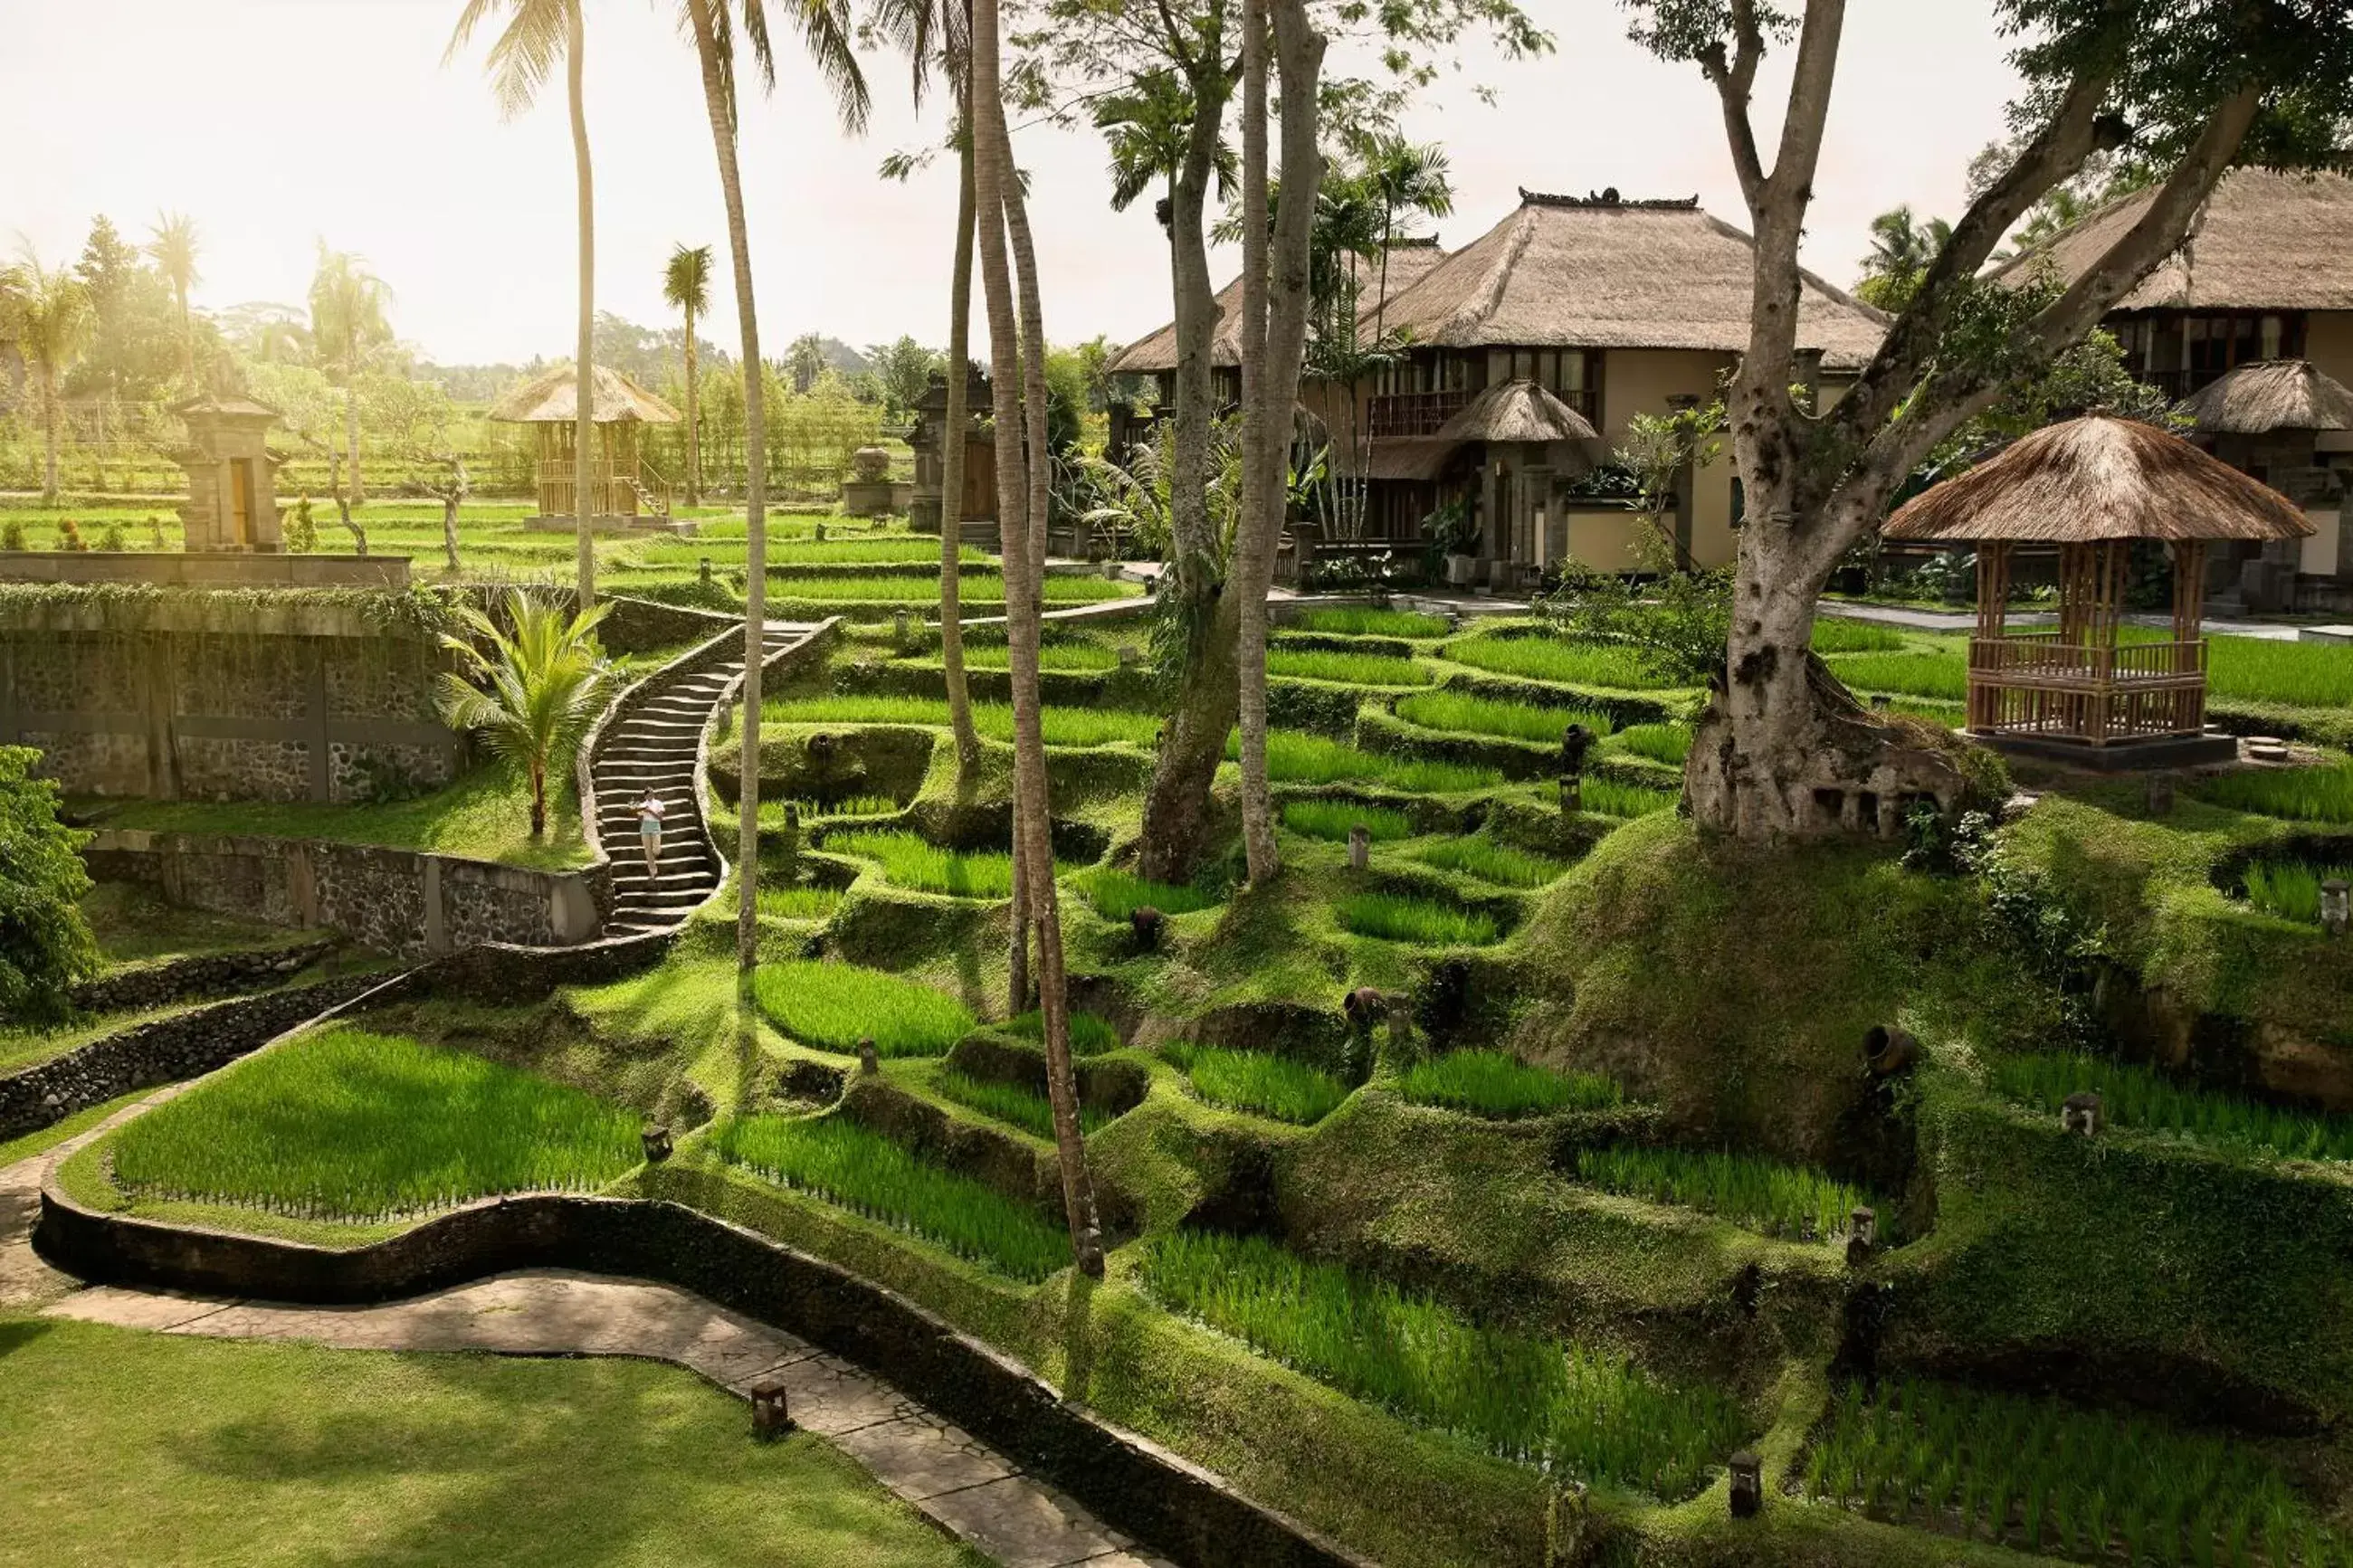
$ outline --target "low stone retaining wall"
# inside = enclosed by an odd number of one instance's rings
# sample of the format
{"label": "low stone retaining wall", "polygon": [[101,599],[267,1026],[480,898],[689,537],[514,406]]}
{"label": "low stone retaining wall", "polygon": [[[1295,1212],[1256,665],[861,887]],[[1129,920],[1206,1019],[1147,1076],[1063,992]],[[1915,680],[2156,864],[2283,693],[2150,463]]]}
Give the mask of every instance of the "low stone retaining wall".
{"label": "low stone retaining wall", "polygon": [[322,1013],[387,984],[383,973],[367,973],[259,995],[234,999],[129,1027],[23,1071],[0,1078],[0,1142],[42,1129],[80,1110],[137,1090],[211,1072]]}
{"label": "low stone retaining wall", "polygon": [[191,552],[0,552],[0,580],[79,583],[105,582],[215,587],[359,587],[405,589],[411,584],[411,560],[406,556],[262,552],[237,551]]}
{"label": "low stone retaining wall", "polygon": [[329,938],[271,949],[195,955],[120,971],[74,986],[69,996],[75,1008],[90,1013],[152,1008],[183,1001],[235,994],[272,984],[322,959],[342,945],[339,939]]}
{"label": "low stone retaining wall", "polygon": [[1248,1500],[1211,1474],[1066,1402],[1027,1369],[902,1297],[827,1262],[674,1203],[538,1194],[476,1203],[373,1246],[340,1251],[106,1215],[85,1209],[49,1187],[33,1244],[51,1264],[89,1281],[301,1303],[356,1304],[400,1299],[520,1268],[565,1268],[668,1282],[798,1335],[876,1373],[1026,1466],[1045,1474],[1106,1521],[1191,1568],[1368,1568],[1366,1563],[1293,1521]]}
{"label": "low stone retaining wall", "polygon": [[261,837],[201,835],[100,828],[83,853],[92,877],[152,885],[171,903],[300,928],[332,928],[374,951],[412,958],[438,955],[482,942],[563,947],[596,939],[614,901],[608,864],[560,871],[535,870],[406,849]]}

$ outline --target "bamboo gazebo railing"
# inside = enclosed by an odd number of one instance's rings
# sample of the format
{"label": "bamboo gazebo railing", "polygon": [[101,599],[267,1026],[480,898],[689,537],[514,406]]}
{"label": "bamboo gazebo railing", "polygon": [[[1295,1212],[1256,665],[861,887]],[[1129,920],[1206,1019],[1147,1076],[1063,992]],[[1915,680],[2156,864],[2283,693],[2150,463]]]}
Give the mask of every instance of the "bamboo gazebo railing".
{"label": "bamboo gazebo railing", "polygon": [[2206,546],[2197,541],[2172,545],[2173,589],[2171,637],[2124,642],[2122,629],[2130,548],[2124,541],[2060,546],[2060,620],[2056,627],[2011,630],[2006,624],[2014,545],[2000,540],[1979,549],[1978,617],[1968,656],[1968,728],[1976,733],[2063,736],[2096,745],[2141,737],[2200,734],[2205,724],[2206,646],[2199,632]]}

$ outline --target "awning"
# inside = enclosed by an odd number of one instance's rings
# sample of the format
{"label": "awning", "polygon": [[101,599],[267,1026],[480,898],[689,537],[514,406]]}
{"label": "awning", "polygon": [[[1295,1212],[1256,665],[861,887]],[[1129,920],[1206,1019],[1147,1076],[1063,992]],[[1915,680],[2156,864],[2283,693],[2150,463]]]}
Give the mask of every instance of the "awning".
{"label": "awning", "polygon": [[1374,479],[1429,482],[1436,479],[1463,443],[1451,439],[1430,437],[1392,437],[1375,440],[1371,445],[1366,476]]}

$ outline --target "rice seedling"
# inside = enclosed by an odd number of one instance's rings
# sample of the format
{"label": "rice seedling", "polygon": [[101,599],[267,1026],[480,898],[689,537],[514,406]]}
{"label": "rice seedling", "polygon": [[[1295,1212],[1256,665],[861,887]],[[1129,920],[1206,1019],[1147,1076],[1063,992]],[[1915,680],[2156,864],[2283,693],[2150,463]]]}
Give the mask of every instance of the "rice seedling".
{"label": "rice seedling", "polygon": [[[773,566],[768,573],[771,596],[828,603],[937,607],[941,593],[936,580],[917,576],[824,574],[795,576],[790,566]],[[1043,579],[1040,596],[1045,603],[1065,605],[1087,604],[1134,596],[1133,585],[1108,582],[1099,577],[1051,573]],[[1005,599],[1002,574],[967,572],[959,577],[960,601],[966,605],[998,605]]]}
{"label": "rice seedling", "polygon": [[2200,785],[2194,793],[2210,804],[2284,819],[2353,824],[2353,763],[2340,763],[2330,766],[2237,771],[2220,774]]}
{"label": "rice seedling", "polygon": [[778,886],[765,881],[757,890],[757,910],[762,916],[787,920],[827,920],[838,910],[843,895],[841,889],[821,887]]}
{"label": "rice seedling", "polygon": [[1610,689],[1643,690],[1663,689],[1675,684],[1654,674],[1638,649],[1618,645],[1567,641],[1549,637],[1472,636],[1446,644],[1440,654],[1448,660],[1493,673],[1553,682]]}
{"label": "rice seedling", "polygon": [[1277,647],[1268,651],[1267,663],[1269,676],[1372,687],[1427,686],[1435,680],[1435,669],[1411,658],[1356,652],[1339,652]]}
{"label": "rice seedling", "polygon": [[1413,821],[1402,812],[1366,806],[1349,801],[1302,800],[1286,804],[1281,816],[1284,827],[1303,837],[1330,841],[1347,841],[1356,826],[1363,826],[1373,841],[1391,841],[1413,837],[1416,831]]}
{"label": "rice seedling", "polygon": [[1550,745],[1557,745],[1566,728],[1578,723],[1596,737],[1610,735],[1615,725],[1606,714],[1588,709],[1564,709],[1479,697],[1449,689],[1418,694],[1398,701],[1396,711],[1406,721],[1431,730],[1497,736]]}
{"label": "rice seedling", "polygon": [[[764,721],[774,723],[842,724],[893,724],[945,728],[950,721],[944,700],[888,695],[832,695],[783,699],[763,703]],[[1048,707],[1040,713],[1046,744],[1056,746],[1093,746],[1121,742],[1149,746],[1155,742],[1161,721],[1156,716],[1117,710]],[[974,704],[973,716],[977,732],[992,740],[1009,741],[1012,734],[1011,708],[1001,704]]]}
{"label": "rice seedling", "polygon": [[[1501,773],[1492,769],[1392,756],[1362,751],[1343,742],[1296,731],[1271,731],[1268,737],[1268,773],[1273,782],[1323,784],[1350,782],[1383,784],[1411,793],[1452,793],[1493,787],[1503,782]],[[1229,736],[1228,759],[1239,758],[1239,736]]]}
{"label": "rice seedling", "polygon": [[960,851],[943,848],[910,831],[859,831],[829,835],[823,843],[828,851],[876,861],[892,885],[956,897],[992,900],[1010,897],[1012,876],[1010,851]]}
{"label": "rice seedling", "polygon": [[[1075,1054],[1084,1056],[1119,1049],[1123,1044],[1118,1028],[1108,1020],[1087,1011],[1076,1010],[1071,1013],[1069,1021],[1071,1048]],[[1011,1018],[1005,1026],[1007,1031],[1025,1038],[1042,1038],[1042,1013],[1034,1009]]]}
{"label": "rice seedling", "polygon": [[1125,921],[1138,907],[1152,907],[1165,915],[1181,914],[1216,906],[1223,899],[1198,888],[1155,882],[1116,868],[1099,868],[1083,873],[1076,881],[1077,889],[1100,915],[1115,921]]}
{"label": "rice seedling", "polygon": [[891,1058],[938,1056],[977,1025],[974,1016],[959,1000],[915,982],[842,963],[792,959],[761,965],[754,977],[754,998],[765,1015],[788,1037],[807,1047],[841,1054],[854,1053],[860,1038],[872,1037],[879,1056]]}
{"label": "rice seedling", "polygon": [[1443,838],[1417,851],[1416,858],[1425,864],[1463,872],[1498,885],[1518,888],[1536,888],[1554,880],[1567,869],[1565,864],[1548,858],[1506,846],[1486,837],[1475,837]]}
{"label": "rice seedling", "polygon": [[1862,620],[1826,616],[1816,621],[1811,640],[1816,653],[1828,654],[1901,650],[1906,646],[1905,637],[1898,628]]}
{"label": "rice seedling", "polygon": [[1680,723],[1650,723],[1627,727],[1615,736],[1616,749],[1678,767],[1685,764],[1693,740],[1691,726]]}
{"label": "rice seedling", "polygon": [[2053,1398],[1982,1391],[1908,1376],[1883,1379],[1870,1394],[1850,1383],[1832,1398],[1800,1468],[1803,1489],[1811,1499],[1900,1521],[2104,1562],[2120,1548],[2130,1563],[2316,1563],[2333,1559],[2343,1546],[2259,1447],[2180,1427],[2147,1415],[2094,1413]]}
{"label": "rice seedling", "polygon": [[2180,1087],[2153,1069],[2076,1053],[2008,1056],[1993,1062],[1989,1080],[1996,1090],[2009,1099],[2044,1110],[2055,1119],[2066,1096],[2087,1089],[2102,1095],[2102,1119],[2112,1125],[2174,1133],[2290,1158],[2332,1160],[2353,1158],[2353,1117],[2320,1115],[2275,1107],[2235,1096]]}
{"label": "rice seedling", "polygon": [[1680,791],[1652,789],[1604,778],[1586,777],[1580,784],[1583,809],[1598,815],[1630,818],[1674,809],[1680,801]]}
{"label": "rice seedling", "polygon": [[[1746,1228],[1795,1239],[1811,1234],[1824,1240],[1844,1231],[1856,1206],[1877,1206],[1867,1193],[1813,1170],[1740,1153],[1632,1146],[1579,1150],[1576,1162],[1577,1177],[1601,1189],[1652,1202],[1697,1208]],[[1883,1211],[1877,1230],[1883,1240],[1893,1237],[1893,1220]]]}
{"label": "rice seedling", "polygon": [[[788,540],[771,537],[765,552],[770,567],[831,563],[938,565],[941,552],[937,540],[907,536],[860,539],[837,539],[817,543],[804,527],[799,537]],[[733,540],[715,536],[711,523],[704,523],[695,540],[651,542],[638,546],[633,557],[638,565],[693,567],[707,557],[717,565],[744,565],[748,550],[739,531]],[[960,554],[966,564],[992,563],[995,558],[976,547],[965,546]]]}
{"label": "rice seedling", "polygon": [[1498,1456],[1578,1479],[1680,1499],[1699,1490],[1718,1461],[1746,1436],[1737,1405],[1718,1391],[1664,1384],[1623,1358],[1570,1342],[1479,1326],[1436,1301],[1334,1266],[1309,1262],[1262,1238],[1181,1230],[1143,1244],[1140,1279],[1167,1307],[1240,1339],[1264,1355],[1405,1420],[1461,1436]]}
{"label": "rice seedling", "polygon": [[256,1057],[122,1127],[111,1144],[114,1179],[126,1190],[144,1197],[247,1205],[308,1218],[369,1221],[417,1215],[492,1194],[537,1190],[593,1191],[627,1173],[641,1160],[638,1113],[591,1095],[460,1052],[351,1028],[338,1028]]}
{"label": "rice seedling", "polygon": [[2319,921],[2322,883],[2331,879],[2353,882],[2353,866],[2319,866],[2299,862],[2259,862],[2249,867],[2244,877],[2247,900],[2253,907],[2284,919],[2314,925]]}
{"label": "rice seedling", "polygon": [[[1043,1139],[1054,1138],[1052,1110],[1049,1098],[1020,1085],[991,1080],[976,1079],[952,1070],[943,1070],[934,1079],[932,1087],[941,1097]],[[1082,1102],[1079,1118],[1082,1135],[1091,1135],[1113,1119],[1098,1108]]]}
{"label": "rice seedling", "polygon": [[[1103,673],[1118,668],[1118,656],[1114,648],[1089,642],[1047,644],[1039,649],[1039,668],[1047,672]],[[1009,668],[1009,650],[1002,646],[968,647],[965,651],[965,665],[976,669],[1002,670]]]}
{"label": "rice seedling", "polygon": [[1965,659],[1957,653],[1866,652],[1831,656],[1827,662],[1841,682],[1853,690],[1937,699],[1958,701],[1967,696],[1967,671]]}
{"label": "rice seedling", "polygon": [[1619,1104],[1622,1097],[1618,1085],[1607,1077],[1577,1073],[1561,1073],[1523,1062],[1503,1050],[1458,1050],[1415,1064],[1400,1079],[1400,1091],[1409,1101],[1467,1110],[1488,1118],[1507,1119],[1568,1110],[1597,1110]]}
{"label": "rice seedling", "polygon": [[1296,629],[1328,635],[1351,636],[1375,636],[1405,638],[1427,638],[1445,635],[1449,623],[1441,616],[1417,612],[1356,606],[1340,606],[1305,611],[1292,624]]}
{"label": "rice seedling", "polygon": [[2320,644],[2233,637],[2216,637],[2207,639],[2210,690],[2222,698],[2306,707],[2353,707],[2353,649]]}
{"label": "rice seedling", "polygon": [[1313,1125],[1343,1102],[1352,1091],[1349,1087],[1326,1073],[1292,1059],[1264,1053],[1208,1047],[1181,1047],[1169,1053],[1170,1059],[1185,1071],[1196,1094],[1206,1101],[1303,1125]]}
{"label": "rice seedling", "polygon": [[1068,1232],[1032,1205],[1007,1197],[979,1182],[923,1163],[901,1144],[837,1115],[801,1120],[758,1115],[723,1124],[712,1142],[721,1157],[778,1184],[805,1191],[1025,1281],[1042,1280],[1070,1261]]}
{"label": "rice seedling", "polygon": [[1343,896],[1334,906],[1342,929],[1360,935],[1430,947],[1483,945],[1495,942],[1501,933],[1493,918],[1482,911],[1401,894],[1369,892]]}

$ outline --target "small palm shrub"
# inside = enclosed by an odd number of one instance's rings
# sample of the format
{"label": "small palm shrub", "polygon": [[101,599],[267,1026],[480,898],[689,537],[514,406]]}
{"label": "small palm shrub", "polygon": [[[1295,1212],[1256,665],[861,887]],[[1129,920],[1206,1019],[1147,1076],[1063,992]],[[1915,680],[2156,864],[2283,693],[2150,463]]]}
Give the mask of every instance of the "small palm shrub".
{"label": "small palm shrub", "polygon": [[566,762],[601,710],[612,678],[594,634],[610,607],[609,601],[575,616],[516,588],[504,597],[507,626],[502,628],[477,608],[460,604],[455,609],[467,632],[442,639],[460,667],[442,676],[439,712],[453,729],[475,732],[493,754],[524,772],[531,793],[531,830],[534,840],[546,837],[548,772]]}

